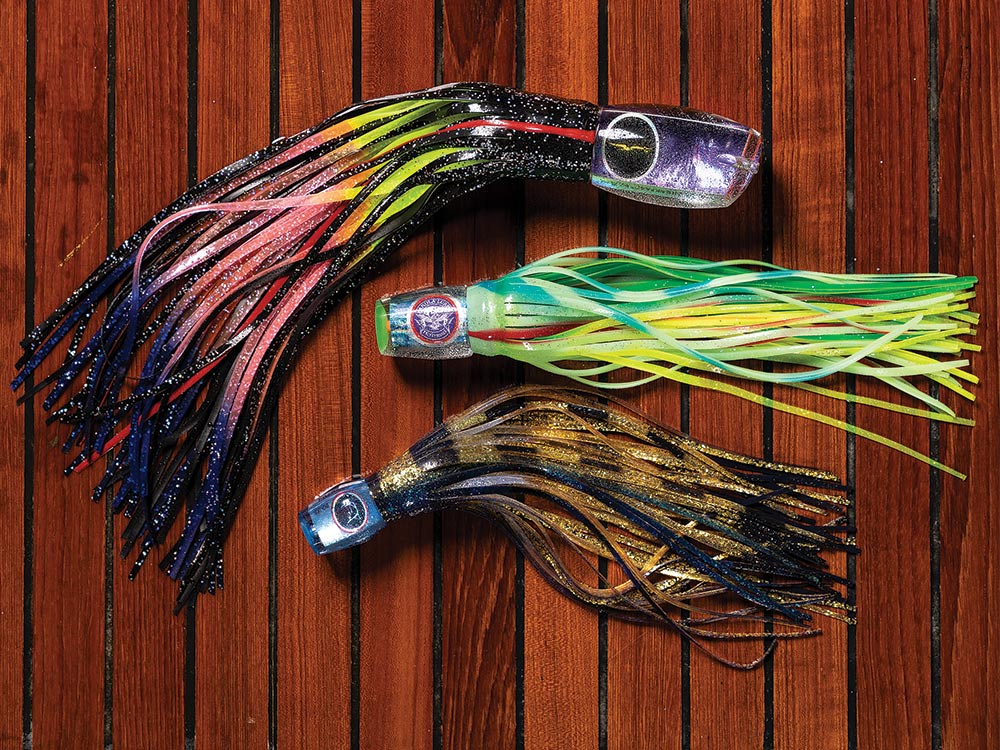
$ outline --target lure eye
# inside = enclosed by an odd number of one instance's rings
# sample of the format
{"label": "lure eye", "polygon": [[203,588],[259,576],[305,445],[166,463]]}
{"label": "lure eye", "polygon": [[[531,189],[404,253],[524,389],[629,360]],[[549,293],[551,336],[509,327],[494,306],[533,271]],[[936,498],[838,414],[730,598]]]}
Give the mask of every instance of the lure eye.
{"label": "lure eye", "polygon": [[728,206],[741,194],[758,168],[761,144],[760,134],[755,130],[718,116],[682,108],[635,107],[630,109],[606,108],[600,110],[591,170],[591,180],[597,187],[642,202],[685,208],[711,208]]}
{"label": "lure eye", "polygon": [[324,554],[351,547],[366,541],[385,526],[385,521],[371,494],[366,481],[362,480],[352,480],[332,487],[323,492],[299,514],[300,525],[310,545],[317,554]]}
{"label": "lure eye", "polygon": [[623,114],[614,119],[610,124],[601,147],[604,165],[611,175],[626,180],[632,180],[646,176],[656,163],[659,149],[659,139],[655,127],[648,117],[640,114]]}

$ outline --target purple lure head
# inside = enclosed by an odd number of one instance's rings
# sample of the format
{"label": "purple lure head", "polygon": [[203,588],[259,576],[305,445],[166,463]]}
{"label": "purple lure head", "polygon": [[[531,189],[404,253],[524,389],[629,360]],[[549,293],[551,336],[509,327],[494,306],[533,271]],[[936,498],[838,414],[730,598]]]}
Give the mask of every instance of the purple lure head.
{"label": "purple lure head", "polygon": [[728,206],[739,197],[758,169],[762,140],[757,131],[722,117],[690,109],[637,106],[628,108],[604,108],[600,111],[591,169],[591,180],[594,185],[610,192],[647,203],[686,208],[712,208]]}

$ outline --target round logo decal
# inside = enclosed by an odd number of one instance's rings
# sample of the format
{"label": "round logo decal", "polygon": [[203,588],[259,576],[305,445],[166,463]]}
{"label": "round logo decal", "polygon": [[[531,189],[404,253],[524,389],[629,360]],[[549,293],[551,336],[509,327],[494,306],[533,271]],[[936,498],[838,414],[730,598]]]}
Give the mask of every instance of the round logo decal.
{"label": "round logo decal", "polygon": [[332,504],[332,511],[333,519],[339,528],[345,532],[351,532],[359,530],[366,524],[368,516],[367,504],[357,495],[350,492],[345,492],[335,498]]}
{"label": "round logo decal", "polygon": [[658,158],[659,144],[657,132],[651,120],[644,115],[627,113],[617,117],[608,126],[602,152],[606,168],[612,175],[625,180],[639,179],[649,173]]}
{"label": "round logo decal", "polygon": [[456,301],[447,295],[435,294],[422,297],[412,304],[409,315],[410,328],[416,338],[427,344],[440,345],[450,342],[455,336],[458,330],[459,318],[459,309]]}

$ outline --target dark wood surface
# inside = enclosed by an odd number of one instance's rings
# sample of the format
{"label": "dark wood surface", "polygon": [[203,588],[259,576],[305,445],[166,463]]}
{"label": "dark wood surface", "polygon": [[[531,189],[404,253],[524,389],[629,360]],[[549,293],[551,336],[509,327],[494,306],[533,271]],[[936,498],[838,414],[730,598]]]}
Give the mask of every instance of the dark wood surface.
{"label": "dark wood surface", "polygon": [[[1000,745],[1000,589],[998,324],[997,195],[1000,160],[1000,8],[987,0],[936,0],[890,5],[873,0],[705,3],[688,0],[488,0],[419,0],[176,2],[57,0],[11,5],[0,28],[4,80],[0,88],[0,358],[10,366],[26,328],[65,297],[106,252],[188,184],[278,136],[297,131],[356,100],[461,79],[486,80],[592,101],[686,103],[759,126],[769,138],[763,169],[741,201],[728,211],[687,214],[600,197],[587,185],[504,184],[464,197],[414,238],[326,322],[301,352],[228,547],[225,590],[188,615],[171,616],[175,588],[151,566],[131,584],[116,548],[123,522],[88,501],[94,474],[62,478],[61,430],[45,424],[40,406],[0,397],[0,466],[5,484],[0,551],[0,748],[384,748],[994,748]],[[398,522],[362,549],[322,560],[306,549],[294,514],[315,492],[353,472],[375,470],[444,417],[512,382],[541,378],[510,363],[483,359],[437,365],[379,359],[370,328],[370,304],[379,294],[439,282],[460,284],[503,273],[522,259],[600,241],[645,252],[772,259],[781,264],[828,271],[939,271],[979,274],[978,399],[972,431],[845,409],[840,413],[939,454],[971,475],[964,483],[865,441],[728,398],[661,384],[625,395],[656,418],[732,449],[825,467],[846,478],[855,497],[860,557],[836,565],[856,582],[859,625],[827,624],[823,637],[783,645],[763,668],[747,674],[723,668],[669,630],[619,622],[578,607],[553,592],[494,527],[453,513]],[[754,654],[746,645],[724,650],[735,658]]]}

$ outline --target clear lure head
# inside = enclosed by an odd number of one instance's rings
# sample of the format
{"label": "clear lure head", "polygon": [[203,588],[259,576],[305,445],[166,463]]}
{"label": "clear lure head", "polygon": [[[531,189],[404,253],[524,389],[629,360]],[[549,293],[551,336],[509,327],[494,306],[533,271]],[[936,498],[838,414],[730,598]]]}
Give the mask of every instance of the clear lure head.
{"label": "clear lure head", "polygon": [[436,287],[384,297],[376,302],[375,313],[376,339],[380,353],[389,356],[428,359],[451,359],[472,356],[468,332],[466,287]]}
{"label": "clear lure head", "polygon": [[722,117],[690,109],[636,106],[627,108],[605,107],[600,110],[591,168],[591,180],[594,185],[607,191],[646,203],[685,208],[714,208],[728,206],[739,197],[758,169],[762,142],[758,131]]}
{"label": "clear lure head", "polygon": [[299,522],[309,544],[316,553],[322,555],[355,546],[366,541],[386,525],[385,521],[371,494],[367,483],[363,478],[343,482],[324,491],[311,503],[299,513]]}

